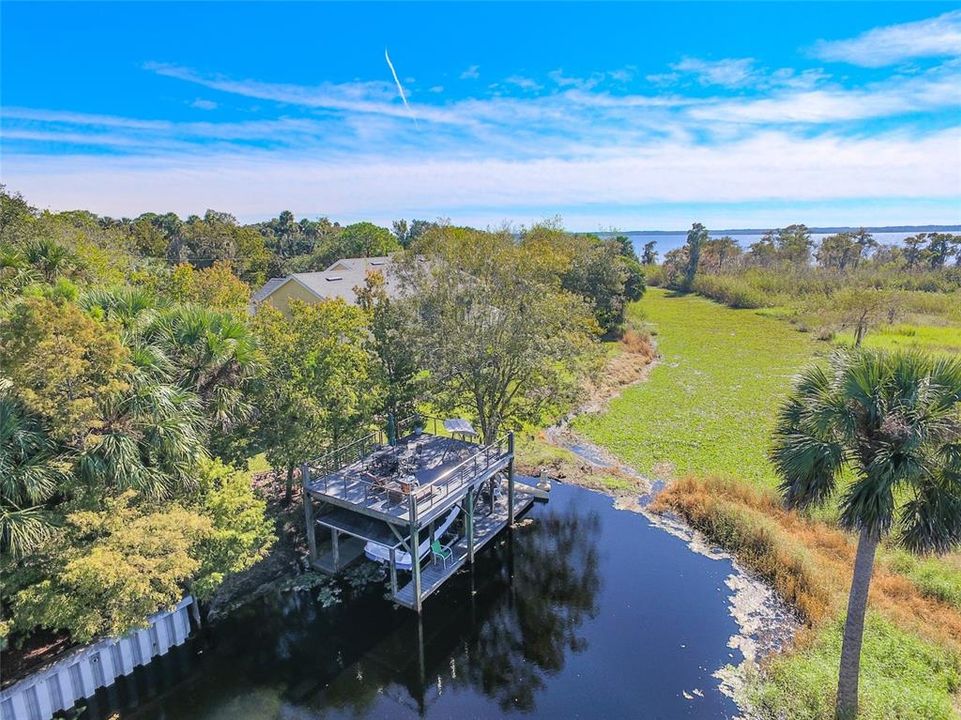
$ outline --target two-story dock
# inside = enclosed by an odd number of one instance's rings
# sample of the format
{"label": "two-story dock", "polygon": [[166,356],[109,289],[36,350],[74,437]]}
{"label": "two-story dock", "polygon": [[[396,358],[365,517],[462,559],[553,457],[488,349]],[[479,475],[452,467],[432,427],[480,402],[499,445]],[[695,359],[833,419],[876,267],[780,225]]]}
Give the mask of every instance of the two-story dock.
{"label": "two-story dock", "polygon": [[[472,563],[477,552],[532,504],[534,496],[514,484],[514,437],[511,432],[486,445],[469,432],[448,432],[437,419],[416,417],[398,423],[396,441],[381,430],[330,452],[302,467],[305,518],[311,565],[334,574],[363,553],[388,564],[393,601],[420,613],[425,599],[466,563]],[[317,528],[329,530],[329,542],[318,542]],[[410,581],[400,585],[397,572],[410,572]]]}

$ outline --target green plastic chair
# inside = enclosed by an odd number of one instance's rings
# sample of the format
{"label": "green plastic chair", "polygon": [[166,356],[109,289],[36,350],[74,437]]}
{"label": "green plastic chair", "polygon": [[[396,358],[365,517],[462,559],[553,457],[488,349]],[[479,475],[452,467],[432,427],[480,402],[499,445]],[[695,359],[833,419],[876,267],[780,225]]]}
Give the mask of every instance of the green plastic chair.
{"label": "green plastic chair", "polygon": [[452,550],[448,547],[442,546],[440,542],[435,539],[431,544],[432,563],[437,558],[441,559],[446,569],[449,562],[452,562],[453,556]]}

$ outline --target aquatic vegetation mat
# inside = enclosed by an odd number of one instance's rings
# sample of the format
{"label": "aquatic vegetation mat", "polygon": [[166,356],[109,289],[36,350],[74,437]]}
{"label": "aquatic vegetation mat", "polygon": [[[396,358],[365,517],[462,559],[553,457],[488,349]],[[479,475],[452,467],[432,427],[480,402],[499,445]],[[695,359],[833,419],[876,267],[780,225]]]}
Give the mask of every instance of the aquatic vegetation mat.
{"label": "aquatic vegetation mat", "polygon": [[695,295],[675,296],[660,288],[651,288],[645,298],[631,309],[632,314],[642,311],[657,328],[656,341],[661,360],[654,366],[647,381],[627,388],[602,414],[584,415],[574,421],[573,428],[611,451],[643,474],[663,475],[667,465],[678,475],[690,473],[721,473],[773,486],[774,476],[765,456],[778,402],[788,394],[794,374],[815,356],[817,342],[784,323],[748,310],[733,310]]}

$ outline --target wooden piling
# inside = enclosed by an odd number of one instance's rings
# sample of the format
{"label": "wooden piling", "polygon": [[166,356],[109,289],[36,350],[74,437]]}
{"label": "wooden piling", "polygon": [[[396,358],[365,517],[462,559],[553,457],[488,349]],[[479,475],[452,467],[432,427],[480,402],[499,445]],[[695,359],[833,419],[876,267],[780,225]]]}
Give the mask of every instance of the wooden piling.
{"label": "wooden piling", "polygon": [[419,613],[422,611],[422,598],[421,575],[419,552],[419,529],[416,523],[410,523],[410,531],[411,545],[410,549],[411,563],[414,587],[414,610]]}
{"label": "wooden piling", "polygon": [[466,516],[465,520],[467,541],[468,561],[472,565],[474,561],[474,490],[472,488],[467,490],[466,499]]}
{"label": "wooden piling", "polygon": [[301,466],[302,496],[302,500],[304,508],[309,557],[311,563],[315,562],[318,556],[317,553],[314,518],[313,511],[312,500],[308,490],[308,486],[310,474],[308,465],[306,463]]}
{"label": "wooden piling", "polygon": [[508,433],[508,449],[510,454],[510,458],[507,468],[508,490],[508,527],[512,527],[514,523],[515,484],[514,473],[514,432]]}

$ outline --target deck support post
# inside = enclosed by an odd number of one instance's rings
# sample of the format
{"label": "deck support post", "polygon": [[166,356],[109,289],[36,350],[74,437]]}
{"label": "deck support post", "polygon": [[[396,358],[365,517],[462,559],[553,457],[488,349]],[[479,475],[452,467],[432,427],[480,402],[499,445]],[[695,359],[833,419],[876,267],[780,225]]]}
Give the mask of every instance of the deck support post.
{"label": "deck support post", "polygon": [[392,547],[389,553],[390,579],[392,596],[396,597],[398,589],[396,561],[396,549]]}
{"label": "deck support post", "polygon": [[411,564],[414,587],[414,610],[420,614],[422,607],[422,598],[421,573],[419,551],[420,540],[419,539],[419,530],[416,522],[411,522],[410,527],[411,546],[410,550]]}
{"label": "deck support post", "polygon": [[423,618],[419,613],[418,618],[418,648],[419,684],[417,702],[420,716],[424,717],[425,705],[426,670],[425,655],[425,649],[423,623]]}
{"label": "deck support post", "polygon": [[512,527],[514,523],[515,482],[514,477],[514,432],[508,433],[508,450],[510,454],[510,458],[507,468],[508,491],[507,495],[508,509],[508,527]]}
{"label": "deck support post", "polygon": [[301,467],[302,495],[302,500],[304,508],[307,538],[309,554],[309,559],[312,564],[317,561],[317,553],[314,518],[312,500],[308,490],[309,476],[309,466],[305,463]]}
{"label": "deck support post", "polygon": [[466,495],[466,515],[465,520],[467,541],[468,561],[472,565],[474,561],[474,488],[469,488]]}
{"label": "deck support post", "polygon": [[333,566],[335,573],[339,570],[339,532],[336,528],[332,528],[331,531],[332,557]]}

